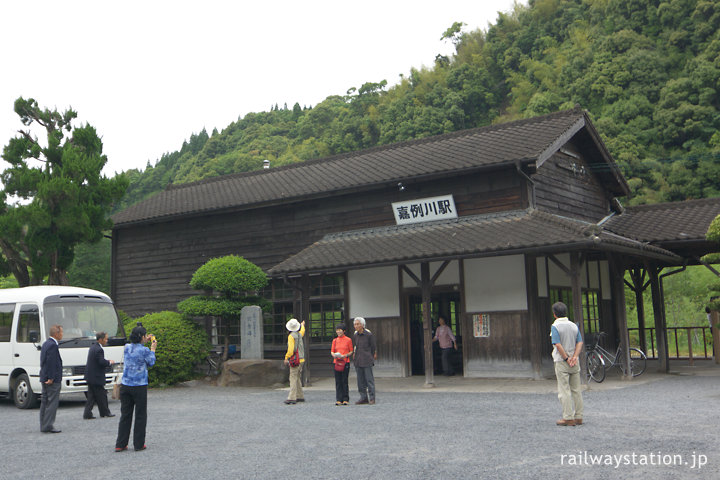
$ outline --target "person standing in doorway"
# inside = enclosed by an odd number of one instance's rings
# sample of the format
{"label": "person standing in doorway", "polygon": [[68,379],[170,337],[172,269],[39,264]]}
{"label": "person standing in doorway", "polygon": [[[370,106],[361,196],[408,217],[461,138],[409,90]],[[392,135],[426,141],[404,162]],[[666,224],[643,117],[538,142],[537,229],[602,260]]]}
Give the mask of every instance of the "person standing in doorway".
{"label": "person standing in doorway", "polygon": [[48,433],[62,433],[58,430],[54,427],[54,423],[59,402],[59,397],[62,381],[62,360],[59,351],[59,342],[63,337],[63,327],[60,325],[51,325],[49,332],[49,337],[44,343],[41,348],[40,361],[40,380],[42,387],[42,395],[40,413],[41,432]]}
{"label": "person standing in doorway", "polygon": [[364,317],[356,317],[353,322],[355,330],[354,337],[354,360],[357,378],[358,389],[361,399],[355,402],[356,405],[368,404],[375,405],[375,385],[372,367],[374,366],[374,362],[377,358],[376,345],[376,340],[371,331],[365,328],[366,324]]}
{"label": "person standing in doorway", "polygon": [[93,406],[97,403],[100,417],[115,417],[110,411],[108,406],[107,393],[105,389],[106,379],[106,368],[114,364],[114,360],[105,360],[103,347],[108,343],[108,335],[104,332],[100,332],[96,334],[97,341],[89,348],[84,378],[88,386],[86,403],[83,415],[83,419],[94,419],[92,412]]}
{"label": "person standing in doorway", "polygon": [[[297,319],[292,318],[286,324],[286,329],[290,332],[288,336],[288,346],[284,361],[285,365],[289,366],[289,373],[290,391],[288,397],[284,403],[290,405],[299,402],[304,402],[304,393],[302,389],[301,375],[303,364],[305,360],[304,343],[303,339],[305,331],[305,322],[300,323]],[[288,363],[290,358],[297,350],[299,357],[299,365],[293,366]]]}
{"label": "person standing in doorway", "polygon": [[581,392],[580,369],[578,358],[583,346],[583,341],[578,326],[567,318],[567,306],[560,301],[552,305],[552,309],[555,320],[551,327],[551,341],[554,347],[552,352],[558,388],[558,397],[561,403],[563,418],[555,422],[559,426],[568,426],[583,425],[583,401]]}
{"label": "person standing in doorway", "polygon": [[336,392],[336,401],[335,405],[348,405],[349,401],[349,388],[348,384],[349,370],[349,362],[348,358],[352,354],[353,348],[352,340],[345,335],[346,326],[341,324],[336,327],[337,336],[333,341],[331,347],[331,355],[333,358]]}
{"label": "person standing in doorway", "polygon": [[439,317],[438,320],[439,325],[436,330],[433,342],[438,341],[441,349],[441,356],[443,375],[448,376],[455,375],[451,364],[451,357],[453,349],[457,350],[457,346],[456,339],[450,328],[446,323],[444,317]]}

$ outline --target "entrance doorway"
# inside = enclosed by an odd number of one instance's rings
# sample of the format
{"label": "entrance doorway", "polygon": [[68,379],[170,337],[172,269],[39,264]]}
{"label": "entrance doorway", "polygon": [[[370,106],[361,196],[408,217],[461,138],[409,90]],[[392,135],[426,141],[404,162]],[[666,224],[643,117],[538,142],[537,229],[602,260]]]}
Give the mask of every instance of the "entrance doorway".
{"label": "entrance doorway", "polygon": [[[462,375],[462,338],[460,326],[460,297],[458,292],[432,293],[430,305],[431,329],[433,337],[438,324],[438,317],[441,316],[446,320],[446,324],[450,327],[456,339],[458,350],[451,353],[451,365],[456,375]],[[411,375],[424,375],[425,371],[422,299],[421,295],[412,294],[408,296],[409,307]],[[441,351],[437,342],[433,342],[433,357],[434,373],[442,374]]]}

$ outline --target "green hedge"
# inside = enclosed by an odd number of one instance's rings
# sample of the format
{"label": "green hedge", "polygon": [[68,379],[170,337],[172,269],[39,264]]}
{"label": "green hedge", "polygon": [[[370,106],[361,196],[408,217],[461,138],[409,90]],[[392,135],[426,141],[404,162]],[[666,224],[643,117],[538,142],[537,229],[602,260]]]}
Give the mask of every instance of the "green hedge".
{"label": "green hedge", "polygon": [[248,291],[255,291],[264,288],[267,284],[267,275],[257,266],[240,256],[231,255],[223,257],[211,259],[195,271],[190,282],[191,288],[199,290],[213,290],[228,295],[238,295]]}
{"label": "green hedge", "polygon": [[205,331],[197,324],[183,315],[170,310],[146,315],[138,319],[124,318],[124,326],[128,337],[138,321],[142,323],[148,332],[155,335],[158,342],[156,350],[156,364],[149,371],[149,384],[153,386],[170,385],[191,379],[194,375],[194,366],[208,355],[210,346]]}
{"label": "green hedge", "polygon": [[178,303],[177,307],[179,311],[193,317],[212,316],[227,318],[240,317],[242,309],[246,306],[259,305],[263,311],[269,311],[271,303],[260,297],[244,297],[240,299],[236,299],[221,297],[193,296]]}

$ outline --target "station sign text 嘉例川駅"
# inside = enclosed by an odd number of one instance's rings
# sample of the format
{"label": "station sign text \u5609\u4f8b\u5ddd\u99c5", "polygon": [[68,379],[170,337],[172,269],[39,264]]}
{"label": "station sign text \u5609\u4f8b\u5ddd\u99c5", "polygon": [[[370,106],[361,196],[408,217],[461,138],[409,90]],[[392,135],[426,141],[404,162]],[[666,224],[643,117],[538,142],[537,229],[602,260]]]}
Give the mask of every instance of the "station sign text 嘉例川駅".
{"label": "station sign text \u5609\u4f8b\u5ddd\u99c5", "polygon": [[392,203],[392,207],[397,225],[431,221],[437,220],[457,218],[457,213],[452,195],[441,196],[418,199]]}

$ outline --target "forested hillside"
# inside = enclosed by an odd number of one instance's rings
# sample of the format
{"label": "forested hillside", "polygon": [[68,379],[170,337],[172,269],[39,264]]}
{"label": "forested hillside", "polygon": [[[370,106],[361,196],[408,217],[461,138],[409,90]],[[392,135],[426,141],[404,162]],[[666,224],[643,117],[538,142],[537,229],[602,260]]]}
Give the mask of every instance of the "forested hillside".
{"label": "forested hillside", "polygon": [[587,109],[630,183],[633,194],[627,203],[650,203],[720,195],[720,2],[705,0],[530,0],[529,6],[519,6],[511,14],[502,14],[487,31],[463,32],[459,23],[437,34],[456,45],[456,53],[450,58],[438,56],[432,68],[413,68],[390,88],[386,79],[373,79],[341,96],[331,96],[311,108],[298,105],[271,108],[268,112],[249,113],[219,132],[193,134],[180,150],[166,154],[143,171],[128,171],[132,185],[120,209],[164,188],[168,183],[180,183],[261,168],[264,159],[270,160],[273,166],[509,120],[543,114],[579,105]]}

